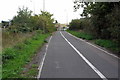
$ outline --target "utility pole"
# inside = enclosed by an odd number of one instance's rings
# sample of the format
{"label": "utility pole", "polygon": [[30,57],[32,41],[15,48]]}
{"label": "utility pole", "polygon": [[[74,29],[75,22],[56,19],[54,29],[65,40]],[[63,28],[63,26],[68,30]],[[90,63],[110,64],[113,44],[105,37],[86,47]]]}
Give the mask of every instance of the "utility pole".
{"label": "utility pole", "polygon": [[[45,12],[45,0],[43,0],[43,12]],[[45,34],[46,30],[45,32],[46,23],[45,21],[43,28],[43,31]]]}
{"label": "utility pole", "polygon": [[35,2],[33,3],[34,7],[34,16],[35,14]]}
{"label": "utility pole", "polygon": [[68,26],[68,12],[65,8],[64,12],[65,10],[66,18],[66,23]]}
{"label": "utility pole", "polygon": [[35,1],[30,0],[31,3],[32,1],[33,5],[33,10],[35,16]]}
{"label": "utility pole", "polygon": [[66,22],[68,26],[68,11],[66,14]]}
{"label": "utility pole", "polygon": [[43,0],[43,11],[45,11],[45,0]]}

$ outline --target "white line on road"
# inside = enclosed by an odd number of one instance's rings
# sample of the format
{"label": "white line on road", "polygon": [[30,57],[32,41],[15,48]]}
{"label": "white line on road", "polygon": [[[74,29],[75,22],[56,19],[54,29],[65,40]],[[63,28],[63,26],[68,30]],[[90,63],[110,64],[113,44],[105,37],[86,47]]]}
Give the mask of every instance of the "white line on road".
{"label": "white line on road", "polygon": [[102,51],[108,54],[109,55],[110,55],[118,59],[120,59],[119,57],[115,55],[104,50],[90,43],[85,41],[85,40],[79,38],[67,32],[68,34],[77,39],[81,41],[85,42],[90,45],[96,48],[97,49]]}
{"label": "white line on road", "polygon": [[39,68],[39,72],[37,78],[39,79],[41,76],[41,74],[44,63],[47,52],[49,44],[52,38],[52,36],[51,36],[48,42],[48,45],[46,45],[46,50],[42,60],[40,64],[38,70]]}
{"label": "white line on road", "polygon": [[92,69],[98,74],[98,76],[104,80],[108,80],[98,69],[94,66],[93,65],[93,64],[89,62],[91,61],[89,61],[76,49],[65,37],[62,33],[61,31],[60,33],[62,36],[68,43],[80,56]]}

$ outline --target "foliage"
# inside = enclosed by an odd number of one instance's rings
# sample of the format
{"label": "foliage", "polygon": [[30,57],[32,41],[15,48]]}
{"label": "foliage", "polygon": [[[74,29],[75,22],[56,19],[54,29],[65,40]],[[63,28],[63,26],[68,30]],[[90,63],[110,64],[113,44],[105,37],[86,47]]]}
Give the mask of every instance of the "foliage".
{"label": "foliage", "polygon": [[79,19],[75,19],[71,21],[70,26],[70,30],[82,29],[82,27],[80,25],[81,23]]}
{"label": "foliage", "polygon": [[99,40],[95,40],[95,44],[99,45],[106,48],[111,48],[109,49],[113,50],[117,52],[120,52],[120,48],[118,47],[118,43],[110,40],[106,40],[98,39]]}
{"label": "foliage", "polygon": [[[81,7],[83,8],[83,13],[80,15],[83,17],[85,17],[83,18],[87,20],[85,21],[83,26],[84,26],[86,27],[83,27],[83,30],[86,30],[87,33],[88,31],[94,35],[95,37],[105,39],[110,39],[115,40],[120,43],[120,22],[119,24],[120,18],[120,2],[101,2],[103,3],[99,2],[80,2],[76,0],[74,3],[75,4],[74,9],[75,7],[75,11]],[[85,25],[86,22],[90,24],[89,28],[87,27]]]}
{"label": "foliage", "polygon": [[106,17],[109,23],[108,22],[109,26],[108,30],[109,30],[111,34],[110,33],[111,37],[112,38],[118,41],[120,45],[120,21],[119,23],[120,19],[120,14],[119,16],[120,12],[120,6],[118,10],[118,7],[115,7],[110,14],[109,13]]}
{"label": "foliage", "polygon": [[43,14],[39,15],[40,20],[39,20],[43,27],[44,32],[53,32],[55,30],[55,26],[53,22],[54,22],[54,19],[52,18],[53,14],[48,13],[50,12],[45,12],[41,11],[41,13]]}
{"label": "foliage", "polygon": [[[31,58],[31,56],[35,55],[36,51],[43,45],[44,41],[49,35],[50,34],[37,34],[34,36],[38,39],[31,38],[25,41],[20,43],[15,46],[10,48],[6,48],[3,52],[3,69],[2,74],[3,78],[16,78],[21,77],[20,74],[20,73],[23,69],[23,66],[29,62]],[[31,44],[28,44],[29,43]]]}
{"label": "foliage", "polygon": [[68,32],[72,34],[77,37],[87,40],[93,40],[91,41],[98,45],[109,49],[117,53],[119,53],[120,52],[120,48],[118,42],[110,40],[100,39],[96,39],[91,35],[85,32],[73,31],[68,30]]}
{"label": "foliage", "polygon": [[[21,32],[26,32],[31,30],[32,26],[29,24],[31,24],[30,21],[32,11],[28,10],[28,8],[24,8],[23,6],[22,10],[20,7],[19,10],[17,13],[19,14],[13,18],[13,25],[15,25],[15,29],[16,29],[18,33],[18,31]],[[13,29],[13,28],[12,27],[12,29]],[[16,32],[16,31],[15,30],[15,32]]]}
{"label": "foliage", "polygon": [[[31,12],[28,8],[22,7],[24,8],[19,8],[19,11],[18,11],[16,16],[11,20],[11,26],[3,30],[2,34],[3,42],[2,41],[3,47],[2,59],[3,63],[3,68],[2,75],[3,73],[3,78],[16,78],[21,77],[20,72],[23,71],[25,64],[27,64],[30,60],[33,55],[35,55],[36,51],[45,43],[48,41],[44,40],[54,31],[55,31],[55,28],[54,19],[52,18],[53,14],[48,13],[50,12],[45,12],[41,11],[41,14],[37,15],[32,15],[32,10]],[[31,74],[36,73],[33,69],[32,71],[28,72]]]}
{"label": "foliage", "polygon": [[43,30],[45,34],[47,32],[51,32],[55,31],[55,26],[53,22],[54,22],[54,19],[52,18],[53,14],[48,13],[50,12],[45,12],[41,11],[41,14],[32,16],[32,11],[28,10],[28,8],[26,8],[22,7],[24,8],[19,8],[18,14],[12,19],[14,20],[11,20],[12,25],[9,27],[8,31],[15,32],[13,33],[23,32],[21,33],[31,32],[37,30]]}
{"label": "foliage", "polygon": [[80,32],[76,31],[69,31],[69,30],[67,31],[74,35],[78,37],[83,39],[90,40],[94,39],[95,38],[91,35],[84,32],[78,31]]}

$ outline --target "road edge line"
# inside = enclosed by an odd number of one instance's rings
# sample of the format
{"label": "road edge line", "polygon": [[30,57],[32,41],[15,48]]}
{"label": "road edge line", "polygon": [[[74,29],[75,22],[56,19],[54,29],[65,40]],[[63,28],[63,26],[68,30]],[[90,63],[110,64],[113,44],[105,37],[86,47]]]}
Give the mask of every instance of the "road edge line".
{"label": "road edge line", "polygon": [[90,66],[93,70],[94,71],[98,74],[98,76],[104,80],[108,80],[98,69],[94,66],[93,65],[90,61],[86,60],[88,59],[86,58],[82,55],[80,51],[76,50],[78,49],[74,47],[76,46],[72,45],[73,44],[69,42],[71,41],[68,41],[62,33],[61,31],[60,33],[61,35],[70,46],[74,49],[85,62]]}
{"label": "road edge line", "polygon": [[67,32],[65,33],[67,33],[71,36],[81,41],[85,42],[90,45],[94,47],[99,50],[103,51],[105,53],[118,59],[120,59],[119,57],[111,53],[109,53],[109,52],[102,49],[96,46],[91,43],[87,42],[84,40],[73,35]]}
{"label": "road edge line", "polygon": [[40,63],[38,70],[39,68],[39,72],[37,78],[38,80],[41,76],[41,74],[44,63],[45,59],[48,49],[48,47],[52,38],[52,35],[49,40],[47,45],[46,46],[45,52],[41,62]]}

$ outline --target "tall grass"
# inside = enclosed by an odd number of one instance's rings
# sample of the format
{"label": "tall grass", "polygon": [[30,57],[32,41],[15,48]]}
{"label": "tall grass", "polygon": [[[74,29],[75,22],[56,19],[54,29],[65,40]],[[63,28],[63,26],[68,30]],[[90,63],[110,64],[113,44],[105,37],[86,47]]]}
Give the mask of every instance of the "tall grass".
{"label": "tall grass", "polygon": [[44,40],[51,34],[41,34],[39,33],[37,34],[32,37],[21,42],[20,42],[12,47],[9,48],[5,48],[3,51],[3,60],[2,58],[3,64],[3,68],[2,75],[3,73],[2,77],[5,78],[20,78],[21,76],[20,72],[24,70],[24,68],[23,68],[25,64],[26,64],[30,61],[32,56],[35,55],[35,54],[40,47],[44,44]]}
{"label": "tall grass", "polygon": [[25,40],[26,39],[30,38],[31,37],[35,34],[34,32],[24,33],[14,33],[8,32],[4,30],[2,32],[2,49],[3,49],[14,46],[15,45],[18,43],[19,43]]}

